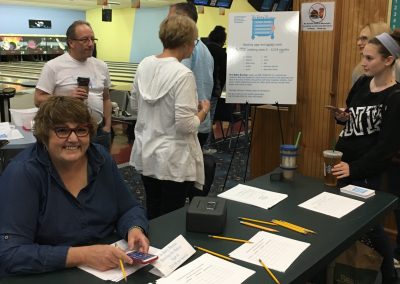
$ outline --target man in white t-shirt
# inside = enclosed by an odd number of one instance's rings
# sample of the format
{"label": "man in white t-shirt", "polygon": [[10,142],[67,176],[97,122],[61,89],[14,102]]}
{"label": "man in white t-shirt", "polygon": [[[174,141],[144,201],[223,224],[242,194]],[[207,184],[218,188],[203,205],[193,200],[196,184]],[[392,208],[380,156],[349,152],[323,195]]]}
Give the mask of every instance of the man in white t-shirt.
{"label": "man in white t-shirt", "polygon": [[[99,128],[96,136],[93,141],[102,145],[109,149],[111,142],[111,113],[112,109],[109,91],[111,84],[109,72],[106,63],[91,56],[92,55],[96,39],[93,31],[89,23],[84,21],[74,21],[66,32],[68,48],[68,52],[46,63],[43,68],[36,87],[34,101],[36,106],[40,107],[40,104],[48,99],[50,95],[67,96],[72,96],[86,101],[89,108],[99,124]],[[88,87],[78,86],[78,78],[83,81],[88,80]]]}

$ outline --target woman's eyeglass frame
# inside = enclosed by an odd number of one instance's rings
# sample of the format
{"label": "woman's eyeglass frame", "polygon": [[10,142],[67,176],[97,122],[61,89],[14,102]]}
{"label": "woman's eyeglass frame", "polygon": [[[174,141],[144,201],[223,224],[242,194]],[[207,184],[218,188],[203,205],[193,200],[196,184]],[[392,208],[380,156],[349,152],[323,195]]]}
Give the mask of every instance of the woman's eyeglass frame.
{"label": "woman's eyeglass frame", "polygon": [[54,127],[53,131],[58,138],[65,139],[69,138],[72,132],[78,137],[85,137],[88,135],[89,135],[90,130],[88,126],[84,125],[81,125],[75,128],[71,128],[63,126],[58,127]]}

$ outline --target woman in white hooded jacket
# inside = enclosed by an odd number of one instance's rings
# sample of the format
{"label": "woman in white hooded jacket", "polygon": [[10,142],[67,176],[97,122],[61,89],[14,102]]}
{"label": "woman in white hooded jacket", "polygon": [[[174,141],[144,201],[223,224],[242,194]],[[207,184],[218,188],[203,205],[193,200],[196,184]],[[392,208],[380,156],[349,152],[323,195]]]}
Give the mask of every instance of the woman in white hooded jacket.
{"label": "woman in white hooded jacket", "polygon": [[140,63],[137,70],[132,93],[132,105],[138,112],[135,130],[135,140],[131,154],[130,163],[141,173],[146,193],[146,204],[149,220],[184,206],[188,191],[194,186],[201,190],[204,183],[204,172],[203,157],[200,145],[197,138],[198,127],[205,118],[210,108],[209,101],[202,101],[198,104],[195,79],[192,71],[179,62],[184,59],[190,57],[197,42],[198,32],[195,24],[189,17],[176,15],[166,18],[160,25],[159,37],[162,42],[164,48],[162,53],[156,56],[149,56]]}

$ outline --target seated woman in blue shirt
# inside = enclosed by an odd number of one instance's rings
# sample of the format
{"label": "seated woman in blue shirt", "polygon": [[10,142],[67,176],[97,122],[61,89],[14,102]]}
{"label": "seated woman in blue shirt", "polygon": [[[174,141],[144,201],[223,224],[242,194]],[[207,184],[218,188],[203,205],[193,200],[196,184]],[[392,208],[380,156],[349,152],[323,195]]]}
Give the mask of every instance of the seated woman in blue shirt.
{"label": "seated woman in blue shirt", "polygon": [[90,139],[95,133],[95,125],[85,104],[76,98],[55,96],[51,98],[41,106],[35,118],[34,133],[37,139],[36,143],[19,154],[7,167],[0,178],[0,277],[15,274],[39,273],[82,265],[86,265],[101,270],[107,270],[118,266],[120,259],[131,265],[132,261],[121,249],[108,245],[95,244],[115,231],[119,236],[127,240],[130,248],[147,252],[149,247],[149,242],[145,234],[149,228],[144,209],[129,191],[112,158],[102,146],[90,143]]}

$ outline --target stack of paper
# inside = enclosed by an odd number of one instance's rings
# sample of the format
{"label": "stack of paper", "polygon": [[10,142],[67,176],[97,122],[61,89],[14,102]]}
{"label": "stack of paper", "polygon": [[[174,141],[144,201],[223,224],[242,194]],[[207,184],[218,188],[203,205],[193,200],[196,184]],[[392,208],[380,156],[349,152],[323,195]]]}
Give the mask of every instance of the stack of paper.
{"label": "stack of paper", "polygon": [[1,123],[0,124],[0,140],[11,140],[20,139],[24,138],[22,134],[20,133],[18,129],[16,129],[7,122],[3,122]]}
{"label": "stack of paper", "polygon": [[8,139],[8,137],[11,132],[10,124],[7,122],[4,122],[0,123],[0,139]]}
{"label": "stack of paper", "polygon": [[224,192],[218,195],[219,197],[236,201],[260,207],[266,209],[268,209],[275,205],[287,197],[287,194],[283,194],[270,191],[262,189],[241,184],[239,184],[231,189]]}
{"label": "stack of paper", "polygon": [[200,283],[215,284],[239,284],[245,281],[245,280],[256,272],[233,263],[205,253],[193,261],[175,271],[167,277],[157,280],[156,284],[196,284]]}
{"label": "stack of paper", "polygon": [[375,191],[367,188],[352,185],[348,185],[346,186],[341,188],[340,191],[347,194],[356,196],[362,198],[366,199],[371,197],[375,195]]}

